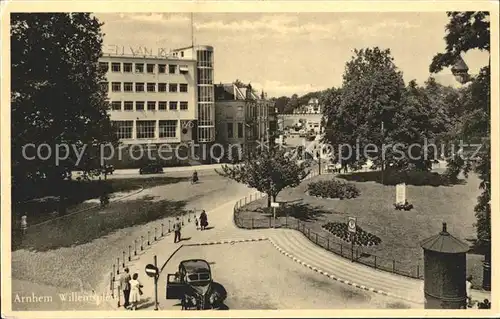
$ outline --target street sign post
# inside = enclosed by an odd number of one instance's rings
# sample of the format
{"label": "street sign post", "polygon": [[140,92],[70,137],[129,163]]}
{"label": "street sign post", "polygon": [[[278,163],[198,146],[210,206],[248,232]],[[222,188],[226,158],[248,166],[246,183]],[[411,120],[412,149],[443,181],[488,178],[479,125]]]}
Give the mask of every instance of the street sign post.
{"label": "street sign post", "polygon": [[351,261],[354,262],[354,244],[356,232],[356,218],[352,217],[349,217],[348,224],[348,231],[350,232],[351,242]]}
{"label": "street sign post", "polygon": [[154,264],[155,265],[151,264],[146,265],[145,270],[146,274],[150,277],[153,277],[154,281],[155,293],[155,306],[154,310],[157,311],[158,309],[158,287],[157,282],[158,284],[159,271],[157,267],[157,257],[155,254],[154,259]]}
{"label": "street sign post", "polygon": [[273,209],[273,228],[277,227],[276,226],[276,208],[279,207],[279,203],[277,202],[273,202],[272,201],[271,206]]}

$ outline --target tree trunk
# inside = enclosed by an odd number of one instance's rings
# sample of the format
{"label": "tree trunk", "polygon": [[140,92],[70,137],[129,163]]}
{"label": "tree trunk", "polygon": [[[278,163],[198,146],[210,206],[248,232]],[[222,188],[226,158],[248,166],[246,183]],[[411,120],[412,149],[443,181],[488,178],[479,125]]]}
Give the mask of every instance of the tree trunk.
{"label": "tree trunk", "polygon": [[272,195],[268,193],[267,196],[267,207],[269,208],[271,207],[271,203]]}

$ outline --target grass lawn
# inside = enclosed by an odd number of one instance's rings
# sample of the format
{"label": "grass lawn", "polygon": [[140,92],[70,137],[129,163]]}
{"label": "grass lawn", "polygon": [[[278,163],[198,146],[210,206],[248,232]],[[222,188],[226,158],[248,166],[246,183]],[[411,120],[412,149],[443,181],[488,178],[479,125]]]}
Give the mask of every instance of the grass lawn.
{"label": "grass lawn", "polygon": [[[449,232],[460,239],[475,238],[475,224],[474,208],[479,191],[479,179],[473,175],[460,184],[449,186],[407,186],[406,195],[409,202],[415,206],[412,211],[399,211],[392,208],[395,201],[395,186],[387,186],[363,177],[367,173],[355,173],[348,178],[360,191],[360,196],[354,199],[334,200],[317,198],[307,195],[307,184],[314,181],[332,179],[332,175],[322,175],[307,181],[295,188],[284,190],[278,197],[278,201],[286,202],[290,223],[297,219],[302,220],[311,231],[328,238],[333,242],[342,242],[320,227],[328,222],[347,222],[348,217],[356,217],[358,225],[367,231],[381,238],[382,242],[378,246],[362,248],[368,265],[377,255],[377,265],[390,270],[393,266],[392,259],[396,260],[395,267],[416,275],[417,263],[421,274],[423,269],[423,252],[420,246],[420,241],[441,231],[443,222],[447,223]],[[468,272],[474,276],[473,284],[480,287],[482,280],[482,256],[467,254]],[[243,218],[262,218],[264,214],[262,208],[268,203],[263,199],[245,206],[239,216]]]}
{"label": "grass lawn", "polygon": [[[125,193],[140,189],[142,187],[146,189],[162,185],[173,184],[188,180],[187,177],[157,176],[153,177],[137,179],[133,178],[115,179],[109,179],[105,182],[110,192],[115,193]],[[99,197],[99,190],[100,186],[97,180],[89,181],[71,181],[67,186],[71,189],[70,194],[70,205],[67,209],[67,214],[69,214],[86,209],[95,205],[95,203],[84,202],[88,200]],[[57,207],[57,197],[50,203],[41,203],[35,199],[28,204],[21,207],[14,207],[12,215],[13,217],[13,228],[19,227],[20,214],[26,214],[30,225],[34,225],[54,218],[55,217],[52,213]],[[44,196],[51,196],[51,193],[45,193]],[[17,230],[13,229],[14,233]]]}
{"label": "grass lawn", "polygon": [[117,257],[121,257],[123,251],[127,251],[130,244],[133,250],[134,240],[139,240],[142,235],[147,242],[147,232],[151,230],[151,240],[154,236],[154,228],[158,228],[158,235],[161,234],[161,222],[167,227],[169,219],[185,210],[204,208],[208,211],[226,201],[225,196],[231,196],[248,191],[246,187],[218,176],[202,178],[201,183],[194,186],[187,182],[165,184],[149,188],[139,194],[130,197],[122,201],[112,202],[107,208],[93,210],[73,215],[30,228],[25,240],[12,251],[12,278],[39,284],[46,284],[51,286],[79,290],[83,281],[85,288],[92,287],[98,291],[103,283]]}

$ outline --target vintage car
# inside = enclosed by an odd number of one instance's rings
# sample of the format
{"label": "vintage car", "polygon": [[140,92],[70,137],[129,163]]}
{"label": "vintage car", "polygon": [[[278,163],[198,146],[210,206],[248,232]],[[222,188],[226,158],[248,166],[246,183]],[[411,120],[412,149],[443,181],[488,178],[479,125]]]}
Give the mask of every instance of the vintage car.
{"label": "vintage car", "polygon": [[213,281],[210,266],[207,261],[200,259],[191,259],[180,262],[177,273],[167,275],[166,294],[166,299],[180,299],[182,310],[189,309],[203,310],[210,309],[220,309],[224,306],[224,302],[227,296],[227,292],[223,286]]}

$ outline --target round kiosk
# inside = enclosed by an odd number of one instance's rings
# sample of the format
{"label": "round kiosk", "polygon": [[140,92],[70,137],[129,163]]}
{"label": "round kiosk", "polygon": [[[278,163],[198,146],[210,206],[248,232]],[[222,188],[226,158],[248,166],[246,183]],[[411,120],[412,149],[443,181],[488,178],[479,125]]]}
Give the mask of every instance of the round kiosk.
{"label": "round kiosk", "polygon": [[421,246],[424,251],[424,283],[425,309],[456,309],[465,308],[467,303],[466,292],[466,252],[469,251],[469,246],[447,232],[447,225],[443,222],[443,228],[440,233],[422,241]]}

